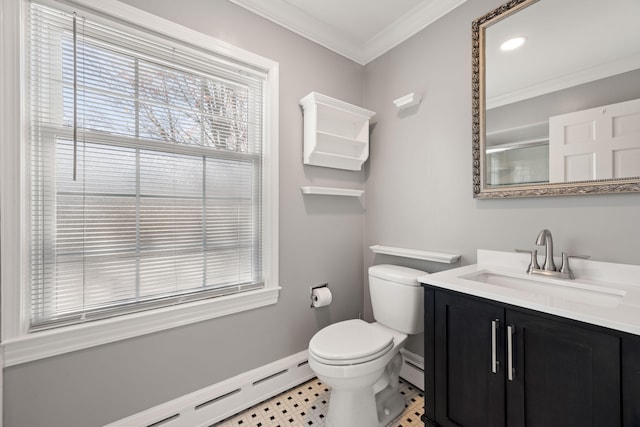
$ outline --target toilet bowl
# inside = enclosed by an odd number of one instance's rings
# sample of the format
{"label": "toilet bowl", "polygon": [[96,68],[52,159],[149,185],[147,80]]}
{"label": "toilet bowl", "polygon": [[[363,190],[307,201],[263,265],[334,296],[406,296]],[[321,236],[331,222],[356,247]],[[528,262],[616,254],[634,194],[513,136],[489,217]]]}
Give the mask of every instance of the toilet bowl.
{"label": "toilet bowl", "polygon": [[370,287],[373,310],[377,322],[370,323],[357,319],[347,320],[330,325],[317,332],[309,342],[309,365],[319,379],[331,388],[329,407],[325,425],[329,427],[384,427],[403,411],[405,404],[404,399],[398,390],[399,373],[402,366],[401,350],[409,335],[422,332],[423,318],[422,292],[416,277],[427,273],[421,271],[392,265],[380,265],[369,268]]}
{"label": "toilet bowl", "polygon": [[[402,361],[399,351],[404,345],[408,335],[387,328],[376,323],[370,324],[361,320],[355,319],[334,324],[320,331],[326,334],[316,334],[312,339],[309,346],[309,365],[321,381],[331,387],[331,394],[326,426],[338,427],[345,426],[385,426],[402,412],[404,405],[404,399],[393,398],[394,394],[390,393],[376,397],[382,390],[388,387],[396,388]],[[345,343],[364,342],[363,337],[372,338],[371,344],[359,352],[355,351],[346,352],[352,360],[340,354],[331,353],[343,339]],[[395,357],[394,369],[387,369]],[[350,351],[356,346],[351,345]]]}

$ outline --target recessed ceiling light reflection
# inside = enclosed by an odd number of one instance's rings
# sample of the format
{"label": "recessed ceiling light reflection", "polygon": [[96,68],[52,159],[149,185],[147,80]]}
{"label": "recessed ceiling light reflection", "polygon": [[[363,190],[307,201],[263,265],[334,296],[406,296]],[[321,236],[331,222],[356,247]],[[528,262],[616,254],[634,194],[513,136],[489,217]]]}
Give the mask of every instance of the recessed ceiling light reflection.
{"label": "recessed ceiling light reflection", "polygon": [[518,36],[507,40],[501,44],[500,49],[503,51],[511,51],[517,49],[523,45],[526,41],[526,37],[522,36]]}

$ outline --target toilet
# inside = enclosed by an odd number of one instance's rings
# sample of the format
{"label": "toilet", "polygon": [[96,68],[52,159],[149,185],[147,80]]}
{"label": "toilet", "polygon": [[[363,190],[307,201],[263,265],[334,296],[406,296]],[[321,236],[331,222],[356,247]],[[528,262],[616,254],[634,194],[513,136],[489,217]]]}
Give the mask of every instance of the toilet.
{"label": "toilet", "polygon": [[341,321],[326,327],[316,333],[309,342],[309,365],[320,380],[331,388],[329,407],[325,425],[329,427],[384,427],[403,411],[406,402],[398,390],[399,374],[403,362],[400,350],[404,345],[409,335],[423,332],[424,326],[423,296],[418,277],[427,273],[419,270],[393,265],[375,265],[368,269],[370,294],[375,322],[369,323],[359,319]]}

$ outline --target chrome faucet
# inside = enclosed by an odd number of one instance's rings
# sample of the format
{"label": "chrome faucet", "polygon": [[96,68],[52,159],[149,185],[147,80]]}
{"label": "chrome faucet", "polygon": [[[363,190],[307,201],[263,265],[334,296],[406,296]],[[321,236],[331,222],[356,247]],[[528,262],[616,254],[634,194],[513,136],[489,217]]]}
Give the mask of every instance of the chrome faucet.
{"label": "chrome faucet", "polygon": [[526,252],[531,254],[531,262],[528,267],[527,274],[535,274],[567,279],[574,279],[575,277],[569,265],[569,258],[575,258],[588,259],[590,256],[576,255],[570,255],[566,253],[562,252],[562,264],[560,269],[557,269],[553,257],[553,240],[550,230],[544,229],[538,233],[535,244],[538,246],[545,246],[545,259],[541,268],[537,262],[537,250],[525,251],[516,249],[517,252]]}
{"label": "chrome faucet", "polygon": [[545,246],[545,260],[542,266],[542,270],[547,271],[556,271],[556,267],[553,258],[553,241],[552,236],[550,231],[546,229],[542,229],[538,235],[535,244],[538,246]]}

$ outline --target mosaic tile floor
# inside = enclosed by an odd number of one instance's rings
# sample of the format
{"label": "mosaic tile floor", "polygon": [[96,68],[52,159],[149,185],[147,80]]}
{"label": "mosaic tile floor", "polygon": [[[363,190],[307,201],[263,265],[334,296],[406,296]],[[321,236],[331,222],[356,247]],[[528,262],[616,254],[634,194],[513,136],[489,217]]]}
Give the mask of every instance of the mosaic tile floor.
{"label": "mosaic tile floor", "polygon": [[[315,378],[299,386],[251,408],[239,414],[215,424],[215,427],[260,427],[315,426],[320,427],[324,426],[324,421],[330,398],[330,389],[316,378]],[[420,418],[424,412],[424,396],[421,390],[410,384],[401,380],[399,389],[405,398],[405,411],[388,426],[391,427],[410,427],[415,426],[422,427],[423,423]]]}

